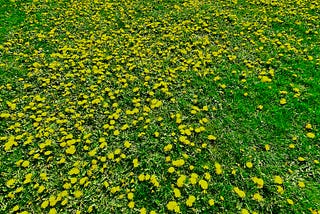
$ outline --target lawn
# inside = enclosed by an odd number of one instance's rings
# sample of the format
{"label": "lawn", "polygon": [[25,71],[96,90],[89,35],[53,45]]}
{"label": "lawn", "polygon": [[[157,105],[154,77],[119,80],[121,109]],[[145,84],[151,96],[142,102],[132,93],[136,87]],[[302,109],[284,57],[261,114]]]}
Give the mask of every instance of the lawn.
{"label": "lawn", "polygon": [[133,1],[118,0],[0,0],[0,213],[146,213],[150,214],[161,213],[320,213],[320,2],[316,0],[195,0]]}

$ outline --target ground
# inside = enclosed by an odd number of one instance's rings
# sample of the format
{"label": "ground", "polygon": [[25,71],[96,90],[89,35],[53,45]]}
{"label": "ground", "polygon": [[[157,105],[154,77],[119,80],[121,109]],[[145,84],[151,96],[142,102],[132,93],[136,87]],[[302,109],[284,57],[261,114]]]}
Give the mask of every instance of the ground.
{"label": "ground", "polygon": [[170,0],[166,1],[46,0],[0,0],[0,213],[241,213],[320,213],[320,148],[319,140],[320,110],[320,3],[316,0],[238,0],[194,1]]}

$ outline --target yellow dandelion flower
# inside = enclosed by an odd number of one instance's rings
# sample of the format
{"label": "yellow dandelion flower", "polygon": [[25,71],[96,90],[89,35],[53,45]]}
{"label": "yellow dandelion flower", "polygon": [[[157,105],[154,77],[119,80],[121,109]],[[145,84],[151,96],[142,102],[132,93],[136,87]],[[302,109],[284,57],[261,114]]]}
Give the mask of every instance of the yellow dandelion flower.
{"label": "yellow dandelion flower", "polygon": [[155,137],[159,137],[160,133],[159,132],[155,132],[154,135]]}
{"label": "yellow dandelion flower", "polygon": [[305,187],[305,183],[301,181],[300,182],[299,180],[298,185],[300,188],[304,188]]}
{"label": "yellow dandelion flower", "polygon": [[283,194],[284,192],[284,191],[283,187],[278,185],[277,187],[277,191],[279,194]]}
{"label": "yellow dandelion flower", "polygon": [[306,135],[307,137],[311,139],[315,138],[315,134],[311,132],[308,132]]}
{"label": "yellow dandelion flower", "polygon": [[215,203],[214,199],[210,199],[208,202],[209,206],[213,206]]}
{"label": "yellow dandelion flower", "polygon": [[177,185],[178,187],[182,187],[183,186],[185,181],[187,177],[185,175],[181,175],[177,180]]}
{"label": "yellow dandelion flower", "polygon": [[25,184],[30,183],[33,175],[31,174],[33,173],[28,173],[25,177],[25,179],[23,183]]}
{"label": "yellow dandelion flower", "polygon": [[56,197],[52,195],[52,196],[49,197],[49,200],[50,206],[55,206],[55,205],[57,202]]}
{"label": "yellow dandelion flower", "polygon": [[14,212],[18,211],[20,207],[17,205],[12,208],[12,212]]}
{"label": "yellow dandelion flower", "polygon": [[71,175],[79,174],[80,172],[79,168],[75,167],[71,169],[68,174]]}
{"label": "yellow dandelion flower", "polygon": [[279,102],[282,106],[283,105],[287,103],[286,99],[285,98],[281,98]]}
{"label": "yellow dandelion flower", "polygon": [[140,214],[147,214],[147,209],[143,207],[143,208],[140,209]]}
{"label": "yellow dandelion flower", "polygon": [[171,151],[173,147],[172,144],[169,144],[165,146],[164,149],[165,152]]}
{"label": "yellow dandelion flower", "polygon": [[180,196],[181,198],[181,193],[179,189],[178,188],[174,188],[174,193],[175,197],[179,198]]}
{"label": "yellow dandelion flower", "polygon": [[246,162],[247,169],[248,168],[252,168],[253,166],[252,162]]}
{"label": "yellow dandelion flower", "polygon": [[234,187],[233,189],[236,194],[241,198],[244,198],[246,196],[245,192],[241,190],[237,187]]}
{"label": "yellow dandelion flower", "polygon": [[270,145],[268,144],[265,145],[265,150],[268,151],[270,150]]}
{"label": "yellow dandelion flower", "polygon": [[105,188],[109,187],[109,183],[107,181],[103,181],[105,182],[103,183],[105,187]]}
{"label": "yellow dandelion flower", "polygon": [[263,198],[259,193],[255,193],[253,196],[253,199],[259,202],[263,200]]}
{"label": "yellow dandelion flower", "polygon": [[169,167],[168,171],[169,173],[173,173],[175,170],[175,168],[173,167]]}
{"label": "yellow dandelion flower", "polygon": [[305,128],[308,129],[312,129],[312,125],[309,123],[307,124],[306,124]]}
{"label": "yellow dandelion flower", "polygon": [[222,167],[219,163],[215,163],[215,171],[217,175],[223,174],[222,173]]}
{"label": "yellow dandelion flower", "polygon": [[113,134],[116,136],[117,136],[121,133],[120,132],[119,130],[115,130]]}
{"label": "yellow dandelion flower", "polygon": [[274,182],[277,184],[283,184],[283,179],[279,176],[274,176]]}
{"label": "yellow dandelion flower", "polygon": [[140,181],[144,181],[145,179],[145,175],[144,174],[140,174],[138,177],[139,182]]}
{"label": "yellow dandelion flower", "polygon": [[200,180],[199,183],[199,184],[203,190],[209,189],[208,188],[208,182],[204,180]]}
{"label": "yellow dandelion flower", "polygon": [[196,173],[192,173],[190,179],[189,180],[192,185],[195,185],[197,183],[198,175]]}
{"label": "yellow dandelion flower", "polygon": [[131,144],[129,141],[125,141],[124,144],[125,149],[126,148],[130,148]]}
{"label": "yellow dandelion flower", "polygon": [[177,160],[173,161],[172,162],[173,166],[179,167],[184,165],[185,163],[186,162],[182,159]]}
{"label": "yellow dandelion flower", "polygon": [[14,186],[14,185],[16,181],[15,179],[11,179],[6,182],[6,186],[10,188],[13,186]]}
{"label": "yellow dandelion flower", "polygon": [[213,135],[208,135],[208,139],[211,140],[216,140],[217,138]]}
{"label": "yellow dandelion flower", "polygon": [[75,198],[79,198],[83,195],[82,191],[78,190],[76,190],[73,194]]}
{"label": "yellow dandelion flower", "polygon": [[73,145],[71,146],[66,149],[66,153],[69,154],[74,154],[76,151],[76,147]]}
{"label": "yellow dandelion flower", "polygon": [[180,208],[177,202],[173,201],[169,201],[167,205],[167,209],[170,211],[173,211],[177,213],[180,212]]}
{"label": "yellow dandelion flower", "polygon": [[127,198],[130,200],[132,200],[134,196],[134,193],[130,192],[127,194]]}
{"label": "yellow dandelion flower", "polygon": [[186,204],[188,207],[192,207],[194,202],[196,201],[196,197],[192,195],[190,195],[187,200],[186,203]]}
{"label": "yellow dandelion flower", "polygon": [[241,214],[250,214],[250,212],[246,209],[242,208],[244,209],[241,209]]}
{"label": "yellow dandelion flower", "polygon": [[289,199],[287,199],[287,203],[291,205],[295,204],[294,203],[293,200]]}
{"label": "yellow dandelion flower", "polygon": [[206,172],[205,174],[204,172],[204,178],[209,181],[211,178],[211,177],[210,173]]}
{"label": "yellow dandelion flower", "polygon": [[45,188],[42,184],[40,187],[39,185],[38,192],[38,193],[42,193],[45,189]]}
{"label": "yellow dandelion flower", "polygon": [[23,161],[21,165],[22,166],[26,168],[27,167],[30,165],[30,162],[26,160],[27,161]]}
{"label": "yellow dandelion flower", "polygon": [[253,177],[252,180],[256,185],[257,183],[258,188],[263,188],[264,183],[263,179],[255,177]]}
{"label": "yellow dandelion flower", "polygon": [[41,207],[41,208],[45,209],[47,206],[48,208],[49,202],[47,199],[46,201],[42,202]]}
{"label": "yellow dandelion flower", "polygon": [[134,208],[135,204],[135,202],[131,201],[128,203],[128,207],[132,209]]}
{"label": "yellow dandelion flower", "polygon": [[134,167],[138,167],[139,163],[138,159],[137,158],[132,161]]}

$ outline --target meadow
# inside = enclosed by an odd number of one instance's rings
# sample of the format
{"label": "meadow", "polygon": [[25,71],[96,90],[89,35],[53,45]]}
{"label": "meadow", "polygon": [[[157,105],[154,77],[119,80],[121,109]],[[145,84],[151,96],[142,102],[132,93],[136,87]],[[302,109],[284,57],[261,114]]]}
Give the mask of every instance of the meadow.
{"label": "meadow", "polygon": [[320,0],[143,0],[0,0],[0,213],[76,213],[149,213],[277,213],[320,213]]}

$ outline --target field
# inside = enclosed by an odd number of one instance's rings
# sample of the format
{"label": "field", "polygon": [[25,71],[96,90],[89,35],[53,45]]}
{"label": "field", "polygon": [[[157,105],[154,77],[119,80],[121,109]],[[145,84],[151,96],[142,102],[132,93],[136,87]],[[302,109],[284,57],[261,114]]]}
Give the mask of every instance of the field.
{"label": "field", "polygon": [[146,1],[80,0],[0,0],[0,213],[146,213],[150,214],[161,213],[320,213],[320,0],[172,0]]}

